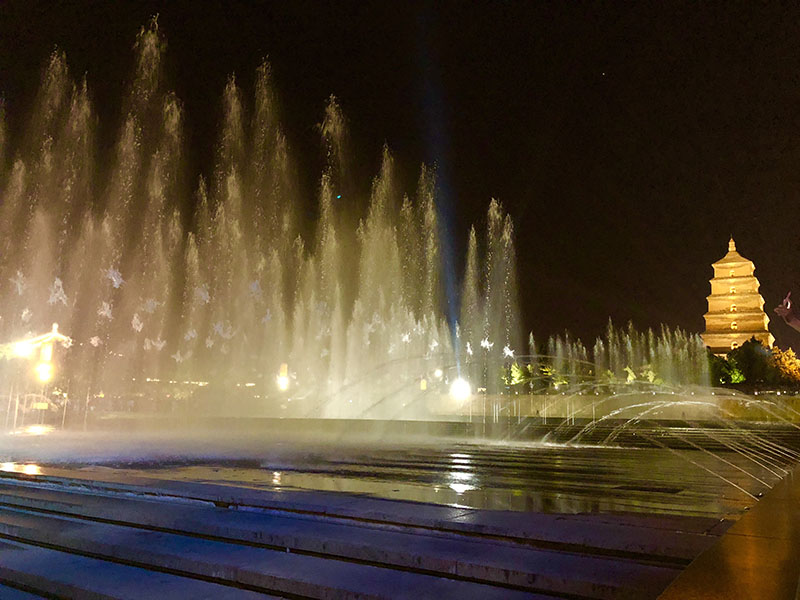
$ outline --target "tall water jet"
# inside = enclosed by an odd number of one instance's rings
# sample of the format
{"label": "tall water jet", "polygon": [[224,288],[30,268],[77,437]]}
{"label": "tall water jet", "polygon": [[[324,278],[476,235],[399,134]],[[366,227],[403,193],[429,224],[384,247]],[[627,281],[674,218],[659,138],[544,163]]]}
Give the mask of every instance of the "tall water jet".
{"label": "tall water jet", "polygon": [[313,229],[302,222],[289,147],[278,118],[269,64],[258,66],[252,98],[248,98],[232,75],[225,86],[214,167],[191,191],[187,185],[182,102],[165,86],[162,66],[165,44],[156,19],[136,36],[134,70],[107,173],[101,175],[94,144],[95,124],[86,81],[72,82],[64,53],[54,52],[47,66],[29,130],[10,170],[1,170],[3,244],[0,278],[3,311],[0,329],[7,340],[43,331],[56,321],[75,343],[64,352],[58,384],[81,395],[147,398],[166,394],[148,382],[172,382],[172,393],[202,413],[388,418],[426,418],[436,413],[460,362],[475,387],[497,392],[500,368],[520,352],[513,226],[497,201],[491,202],[482,257],[474,228],[470,235],[461,322],[453,332],[445,315],[435,172],[423,165],[413,195],[405,195],[390,151],[386,147],[367,199],[359,196],[352,184],[346,122],[334,97],[328,101],[320,131],[327,158],[318,186],[319,216]]}
{"label": "tall water jet", "polygon": [[183,399],[186,409],[203,414],[393,418],[437,418],[463,412],[465,399],[447,399],[450,384],[460,376],[500,414],[512,400],[499,397],[502,393],[535,390],[540,380],[560,385],[587,379],[624,381],[632,377],[683,383],[704,383],[707,371],[702,343],[682,331],[640,332],[611,328],[590,354],[578,339],[552,338],[543,356],[531,337],[525,349],[519,319],[513,222],[496,199],[489,203],[484,234],[469,230],[459,318],[454,330],[446,317],[435,171],[422,165],[414,192],[406,194],[390,149],[383,147],[380,167],[365,198],[353,186],[346,120],[335,97],[328,100],[319,129],[326,158],[315,195],[318,211],[313,226],[304,222],[289,146],[280,123],[269,64],[258,66],[251,96],[231,76],[225,85],[213,171],[188,186],[182,102],[165,85],[162,66],[165,44],[155,20],[136,37],[134,69],[107,172],[101,175],[94,142],[95,123],[86,81],[72,82],[63,52],[52,53],[23,144],[19,149],[2,151],[15,157],[11,168],[1,170],[3,247],[0,256],[1,333],[8,341],[46,330],[56,321],[75,343],[65,351],[58,384],[84,395],[146,398]]}

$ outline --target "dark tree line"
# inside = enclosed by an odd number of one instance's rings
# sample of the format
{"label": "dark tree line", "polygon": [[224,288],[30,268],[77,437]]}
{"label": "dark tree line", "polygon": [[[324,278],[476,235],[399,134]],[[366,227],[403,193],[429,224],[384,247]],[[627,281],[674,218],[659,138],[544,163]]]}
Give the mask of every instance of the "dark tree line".
{"label": "dark tree line", "polygon": [[713,385],[749,389],[754,389],[775,387],[788,388],[800,390],[800,360],[791,348],[784,351],[777,347],[769,348],[756,339],[752,338],[730,352],[723,358],[708,351],[710,372]]}

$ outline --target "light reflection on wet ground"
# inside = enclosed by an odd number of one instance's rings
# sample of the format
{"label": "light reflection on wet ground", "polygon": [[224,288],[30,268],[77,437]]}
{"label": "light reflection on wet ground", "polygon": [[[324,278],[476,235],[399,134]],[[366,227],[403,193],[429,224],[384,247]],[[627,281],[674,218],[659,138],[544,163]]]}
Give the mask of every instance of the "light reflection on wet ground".
{"label": "light reflection on wet ground", "polygon": [[286,433],[273,427],[236,430],[221,428],[214,430],[165,429],[143,433],[119,431],[78,432],[56,431],[43,435],[0,435],[0,464],[3,470],[36,475],[48,466],[81,469],[88,472],[112,469],[122,474],[273,489],[320,490],[485,509],[558,513],[634,512],[737,517],[790,468],[797,452],[770,450],[763,444],[750,447],[739,443],[744,452],[690,449],[549,445],[533,442],[505,442],[424,436],[399,438],[351,435],[347,442],[339,436],[325,436],[325,429]]}
{"label": "light reflection on wet ground", "polygon": [[485,509],[561,513],[634,512],[735,517],[756,501],[751,496],[768,490],[756,477],[771,484],[778,479],[739,454],[725,452],[724,461],[712,455],[691,451],[671,452],[649,449],[452,444],[448,448],[414,447],[394,447],[375,449],[328,447],[301,452],[275,451],[265,460],[173,460],[167,464],[129,462],[124,465],[109,463],[102,467],[83,465],[84,469],[110,468],[133,475],[271,489],[323,490]]}
{"label": "light reflection on wet ground", "polygon": [[28,463],[4,462],[0,464],[0,472],[21,473],[27,475],[40,475],[42,472],[41,468],[38,464]]}

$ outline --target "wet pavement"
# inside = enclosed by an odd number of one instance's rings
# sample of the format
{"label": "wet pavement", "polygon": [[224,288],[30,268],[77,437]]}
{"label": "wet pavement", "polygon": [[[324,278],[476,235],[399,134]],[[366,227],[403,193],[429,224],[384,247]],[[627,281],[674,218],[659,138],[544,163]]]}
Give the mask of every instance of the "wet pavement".
{"label": "wet pavement", "polygon": [[672,584],[660,597],[664,600],[738,600],[744,598],[758,598],[763,600],[800,598],[800,471],[796,470],[776,485],[764,499],[732,526],[720,540],[696,559]]}
{"label": "wet pavement", "polygon": [[409,500],[482,509],[556,513],[639,512],[707,516],[734,517],[754,504],[754,497],[767,490],[755,477],[774,483],[772,475],[741,457],[725,456],[726,463],[714,456],[689,451],[673,452],[646,449],[566,447],[513,447],[491,448],[483,446],[459,445],[443,450],[416,448],[400,448],[366,452],[339,450],[318,451],[310,454],[282,456],[258,462],[181,464],[168,466],[130,464],[123,467],[125,472],[153,477],[263,488],[280,488],[346,492],[400,500]]}
{"label": "wet pavement", "polygon": [[[296,593],[310,585],[342,591],[373,572],[388,584],[404,572],[419,590],[434,584],[454,589],[478,583],[473,597],[487,597],[489,588],[522,591],[533,597],[654,598],[694,559],[701,561],[722,547],[722,568],[754,574],[770,561],[774,549],[791,553],[796,546],[794,528],[764,534],[794,516],[795,495],[780,492],[798,456],[791,448],[749,434],[724,450],[717,444],[671,447],[581,446],[426,437],[352,441],[228,432],[175,431],[145,433],[114,432],[76,433],[50,431],[38,435],[0,435],[0,537],[12,545],[1,551],[9,562],[33,549],[65,563],[84,557],[119,566],[117,577],[129,578],[131,568],[144,570],[143,586],[170,564],[174,575],[194,581],[217,577],[218,556],[241,555],[214,584],[230,588],[243,585],[261,592]],[[20,564],[8,577],[21,586],[44,580],[45,574]],[[352,576],[304,581],[289,573],[340,573],[342,563],[355,564]],[[785,561],[773,565],[773,581],[790,581]],[[51,590],[74,584],[52,576],[40,589]],[[159,549],[143,562],[144,547]],[[718,572],[718,567],[707,567],[702,576]],[[729,549],[738,540],[745,550]]]}
{"label": "wet pavement", "polygon": [[86,474],[108,472],[181,481],[203,482],[262,489],[318,490],[483,509],[554,513],[602,513],[631,512],[737,518],[786,473],[792,461],[745,452],[549,445],[522,443],[467,443],[450,440],[436,444],[303,444],[259,440],[225,444],[220,440],[142,438],[117,434],[112,446],[105,439],[83,443],[68,437],[15,439],[12,444],[0,445],[0,470],[31,470],[37,466],[59,466],[81,470]]}
{"label": "wet pavement", "polygon": [[0,579],[10,584],[65,597],[84,597],[151,598],[155,588],[185,584],[192,597],[237,597],[236,588],[294,598],[502,598],[596,598],[600,600],[654,598],[692,559],[717,541],[731,523],[702,517],[631,515],[562,515],[476,510],[326,492],[254,489],[208,483],[154,479],[107,470],[83,471],[44,467],[37,473],[0,472]]}

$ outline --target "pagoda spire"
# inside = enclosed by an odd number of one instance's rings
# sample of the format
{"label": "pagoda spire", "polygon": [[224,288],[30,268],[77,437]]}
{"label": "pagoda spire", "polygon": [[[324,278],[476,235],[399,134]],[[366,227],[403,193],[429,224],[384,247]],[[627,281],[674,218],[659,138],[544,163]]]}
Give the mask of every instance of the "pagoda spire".
{"label": "pagoda spire", "polygon": [[735,241],[734,240],[732,235],[731,234],[728,247],[730,252],[736,251]]}

